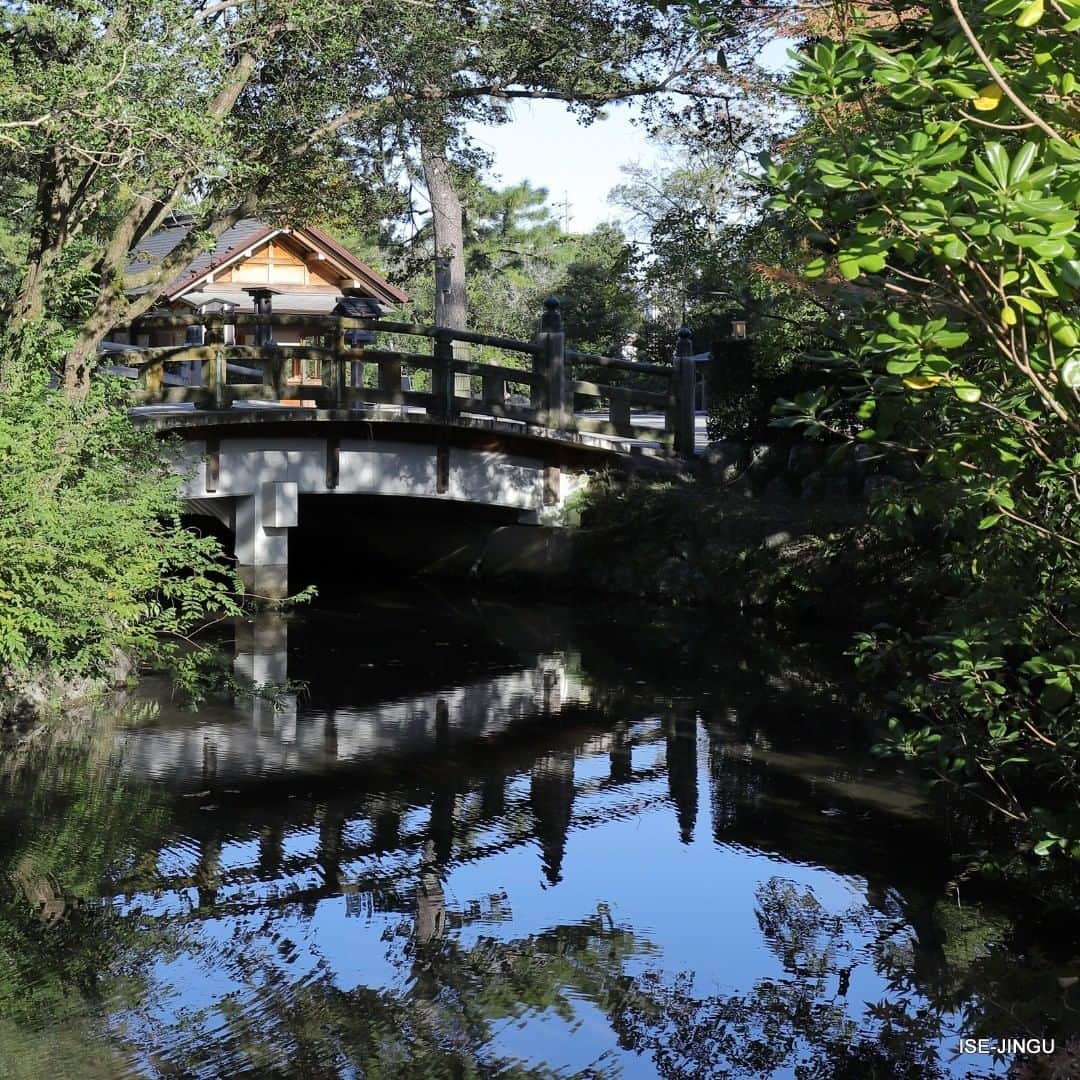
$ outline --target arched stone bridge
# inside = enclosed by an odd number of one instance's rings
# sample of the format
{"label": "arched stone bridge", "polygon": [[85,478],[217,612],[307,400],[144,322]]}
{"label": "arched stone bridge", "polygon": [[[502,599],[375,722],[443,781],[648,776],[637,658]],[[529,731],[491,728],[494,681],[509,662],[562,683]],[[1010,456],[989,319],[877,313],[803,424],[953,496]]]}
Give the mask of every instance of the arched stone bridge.
{"label": "arched stone bridge", "polygon": [[[694,380],[689,332],[682,330],[670,366],[579,353],[566,347],[557,299],[550,298],[533,342],[443,328],[337,316],[144,316],[131,330],[185,330],[189,343],[165,348],[116,350],[111,358],[137,379],[131,414],[136,422],[181,439],[176,465],[186,476],[183,492],[190,512],[215,516],[234,533],[237,563],[248,587],[264,595],[281,595],[287,586],[289,530],[298,525],[300,496],[383,495],[503,508],[527,524],[557,524],[567,498],[580,487],[587,473],[606,466],[669,469],[694,453]],[[262,346],[232,346],[236,327],[254,324]],[[301,339],[299,344],[273,344],[274,329]],[[575,372],[606,380],[598,382],[575,378]],[[388,347],[374,347],[378,337],[389,337]]]}

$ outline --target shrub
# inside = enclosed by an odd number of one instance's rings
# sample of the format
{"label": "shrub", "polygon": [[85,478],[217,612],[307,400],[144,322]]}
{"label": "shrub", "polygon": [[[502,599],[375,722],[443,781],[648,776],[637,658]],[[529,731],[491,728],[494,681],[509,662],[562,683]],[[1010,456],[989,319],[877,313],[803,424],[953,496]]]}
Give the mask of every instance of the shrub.
{"label": "shrub", "polygon": [[179,661],[192,632],[217,614],[237,611],[238,591],[215,540],[199,537],[180,524],[179,476],[170,470],[165,449],[153,433],[133,427],[126,412],[126,391],[117,379],[96,376],[86,396],[74,400],[53,387],[51,379],[67,343],[62,333],[29,323],[0,341],[0,674],[8,690],[44,670],[63,679],[105,679],[123,654],[145,661]]}

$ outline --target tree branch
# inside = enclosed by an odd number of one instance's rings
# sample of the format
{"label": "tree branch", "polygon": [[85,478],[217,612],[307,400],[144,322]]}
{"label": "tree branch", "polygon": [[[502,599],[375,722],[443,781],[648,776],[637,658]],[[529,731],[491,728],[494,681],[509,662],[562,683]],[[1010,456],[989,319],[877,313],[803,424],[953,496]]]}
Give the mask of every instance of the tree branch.
{"label": "tree branch", "polygon": [[1000,74],[974,34],[959,6],[959,0],[949,0],[949,5],[964,35],[975,54],[996,84],[1022,114],[1049,137],[1070,146],[1064,137],[1027,106],[1006,82]]}

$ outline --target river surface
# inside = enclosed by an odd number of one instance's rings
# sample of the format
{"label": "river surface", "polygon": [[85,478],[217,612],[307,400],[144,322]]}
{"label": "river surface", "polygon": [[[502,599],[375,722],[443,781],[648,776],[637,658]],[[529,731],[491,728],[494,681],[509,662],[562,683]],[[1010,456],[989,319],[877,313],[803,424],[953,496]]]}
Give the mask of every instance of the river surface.
{"label": "river surface", "polygon": [[239,679],[285,687],[274,697],[219,698],[187,712],[151,679],[119,714],[28,739],[0,756],[0,1078],[8,1078],[639,1077],[927,1078],[1005,1075],[1012,1058],[958,1053],[959,1038],[1056,1037],[1059,1053],[1079,1005],[1066,988],[1069,968],[993,906],[950,884],[970,823],[930,803],[918,782],[868,753],[866,723],[825,676],[823,643],[783,643],[767,628],[594,605],[576,608],[420,591],[380,594],[240,625],[221,647]]}

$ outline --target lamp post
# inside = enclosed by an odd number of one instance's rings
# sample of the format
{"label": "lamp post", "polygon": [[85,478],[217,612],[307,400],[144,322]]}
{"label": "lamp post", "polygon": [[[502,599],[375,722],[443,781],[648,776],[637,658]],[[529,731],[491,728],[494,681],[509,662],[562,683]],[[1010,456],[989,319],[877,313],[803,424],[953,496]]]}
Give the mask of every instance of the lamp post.
{"label": "lamp post", "polygon": [[[237,304],[218,298],[213,298],[200,305],[199,314],[210,317],[203,326],[219,328],[223,335],[223,342],[228,345],[233,343],[232,336],[229,332],[235,329],[232,325],[224,326],[225,322],[235,311]],[[211,340],[213,334],[202,335],[201,345],[215,343]]]}
{"label": "lamp post", "polygon": [[[280,290],[263,287],[257,288],[247,288],[243,290],[252,297],[254,305],[254,313],[258,316],[272,316],[272,296],[280,294]],[[272,326],[259,320],[255,328],[255,347],[270,347],[273,343],[273,330]]]}
{"label": "lamp post", "polygon": [[[199,308],[199,314],[205,317],[203,325],[188,327],[187,343],[205,345],[232,345],[235,339],[235,327],[231,320],[237,305],[228,301],[215,297],[203,303]],[[187,366],[186,379],[190,385],[200,385],[203,381],[201,361],[195,361]],[[226,319],[230,320],[227,326]]]}

